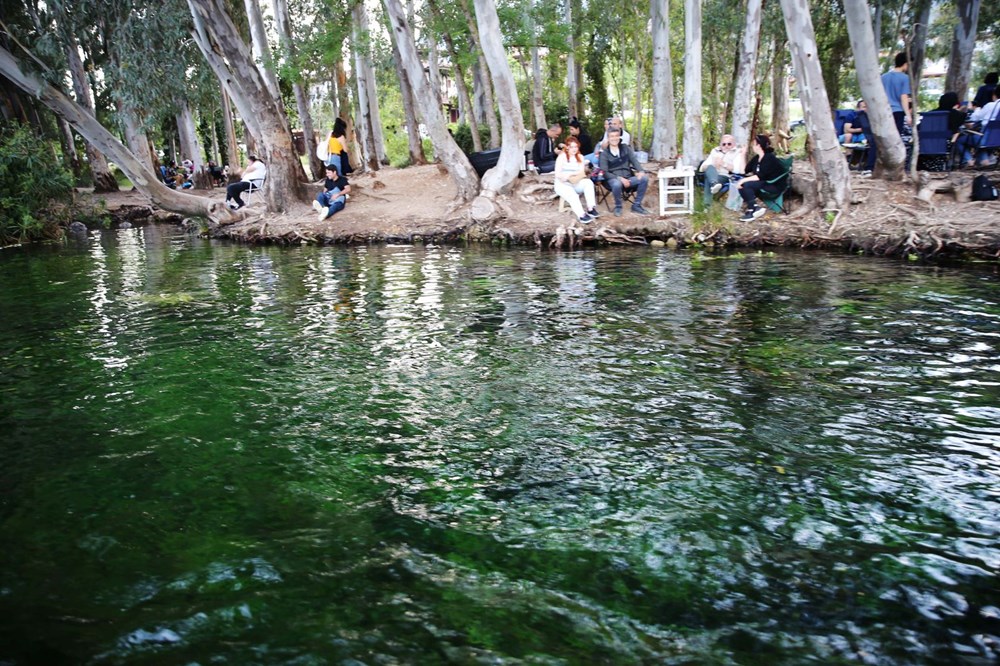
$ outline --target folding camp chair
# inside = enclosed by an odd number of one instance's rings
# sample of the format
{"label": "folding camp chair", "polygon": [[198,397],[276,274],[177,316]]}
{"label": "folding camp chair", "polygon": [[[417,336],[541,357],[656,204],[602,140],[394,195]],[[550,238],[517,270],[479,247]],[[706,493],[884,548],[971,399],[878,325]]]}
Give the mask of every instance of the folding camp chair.
{"label": "folding camp chair", "polygon": [[250,185],[249,189],[245,191],[243,197],[246,207],[250,205],[251,194],[262,190],[267,177],[263,179],[257,179],[249,181]]}
{"label": "folding camp chair", "polygon": [[[596,189],[597,197],[597,204],[603,203],[609,212],[614,210],[614,199],[612,191],[608,185],[606,179],[602,179],[596,184],[600,186]],[[634,205],[635,201],[635,194],[637,190],[637,185],[622,189],[622,203],[623,207],[627,204]]]}
{"label": "folding camp chair", "polygon": [[789,213],[784,204],[784,196],[791,187],[791,176],[793,159],[792,155],[784,158],[778,158],[784,168],[784,172],[779,176],[771,180],[765,181],[768,185],[780,185],[780,190],[776,192],[772,192],[762,189],[757,191],[757,195],[769,209],[775,212]]}
{"label": "folding camp chair", "polygon": [[1000,147],[1000,115],[997,115],[986,123],[982,129],[982,135],[980,138],[977,149],[977,162],[981,160],[981,156],[997,151]]}
{"label": "folding camp chair", "polygon": [[953,147],[951,140],[952,133],[948,127],[949,110],[941,110],[921,113],[917,129],[919,141],[919,153],[920,168],[930,171],[947,171],[951,169],[954,160]]}

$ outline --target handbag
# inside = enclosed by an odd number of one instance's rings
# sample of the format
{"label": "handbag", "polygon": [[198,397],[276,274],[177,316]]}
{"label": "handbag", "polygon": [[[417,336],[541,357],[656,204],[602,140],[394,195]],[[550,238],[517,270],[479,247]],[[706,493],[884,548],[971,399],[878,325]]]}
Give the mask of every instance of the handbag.
{"label": "handbag", "polygon": [[325,163],[329,156],[329,144],[328,140],[324,139],[316,143],[316,157],[320,160]]}
{"label": "handbag", "polygon": [[569,183],[574,185],[577,184],[587,177],[585,171],[581,171],[568,177],[567,179]]}

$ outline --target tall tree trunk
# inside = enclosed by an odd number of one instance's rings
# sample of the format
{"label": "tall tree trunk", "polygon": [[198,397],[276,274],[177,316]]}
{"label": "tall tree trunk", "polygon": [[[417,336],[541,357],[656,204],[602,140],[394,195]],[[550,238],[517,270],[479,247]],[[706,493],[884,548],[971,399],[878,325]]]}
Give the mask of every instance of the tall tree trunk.
{"label": "tall tree trunk", "polygon": [[214,110],[211,123],[211,154],[210,161],[214,161],[217,164],[221,164],[223,160],[223,156],[221,152],[218,137],[218,128]]}
{"label": "tall tree trunk", "polygon": [[[465,78],[465,70],[461,63],[452,37],[449,32],[445,31],[441,35],[445,42],[449,58],[455,69],[454,77],[458,92],[460,112],[460,122],[465,121],[469,126],[472,136],[474,152],[479,152],[483,150],[482,142],[480,137],[478,120]],[[428,4],[437,19],[441,20],[441,12],[437,0],[428,0]]]}
{"label": "tall tree trunk", "polygon": [[76,148],[71,126],[63,117],[57,115],[57,121],[60,132],[60,140],[62,148],[64,160],[64,165],[72,171],[74,178],[74,182],[78,182],[81,176],[81,163]]}
{"label": "tall tree trunk", "polygon": [[653,60],[652,88],[653,100],[653,134],[650,155],[653,159],[662,160],[675,158],[677,154],[676,120],[674,106],[673,77],[669,38],[669,0],[650,0],[650,13],[652,25]]}
{"label": "tall tree trunk", "polygon": [[[89,83],[75,38],[70,37],[66,45],[66,51],[75,95],[80,105],[91,113],[95,114]],[[91,177],[95,192],[114,192],[119,191],[118,183],[110,171],[106,158],[99,149],[85,140],[85,145]]]}
{"label": "tall tree trunk", "polygon": [[375,144],[375,135],[373,126],[372,107],[369,97],[369,87],[366,80],[370,69],[365,66],[365,54],[367,50],[368,33],[367,26],[367,12],[363,3],[358,3],[352,8],[353,38],[353,46],[357,95],[360,142],[362,161],[370,171],[377,171],[379,167],[378,153]]}
{"label": "tall tree trunk", "polygon": [[[802,103],[807,128],[814,147],[813,152],[819,185],[820,195],[826,209],[844,210],[850,203],[851,187],[847,162],[843,156],[834,127],[829,100],[824,85],[808,0],[780,0],[791,53],[797,77],[797,85]],[[867,9],[862,13],[867,20]]]}
{"label": "tall tree trunk", "polygon": [[882,26],[882,21],[884,13],[884,0],[878,0],[874,14],[873,25],[873,34],[876,53],[881,53]]}
{"label": "tall tree trunk", "polygon": [[[394,63],[399,81],[404,115],[406,123],[408,147],[411,164],[427,164],[419,129],[419,120],[416,109],[413,91],[409,78],[403,65],[401,56],[394,33],[390,30],[390,40],[392,47]],[[431,86],[437,97],[439,88],[435,86],[432,76]]]}
{"label": "tall tree trunk", "polygon": [[246,14],[249,22],[251,38],[251,51],[254,59],[257,63],[269,91],[274,98],[280,99],[280,92],[274,69],[273,58],[269,45],[258,0],[244,0]]}
{"label": "tall tree trunk", "polygon": [[194,173],[199,172],[202,162],[193,115],[189,106],[185,100],[177,100],[177,112],[175,116],[178,130],[182,158],[190,159],[194,164]]}
{"label": "tall tree trunk", "polygon": [[548,122],[546,118],[543,101],[542,84],[542,77],[538,46],[534,44],[531,48],[532,76],[532,102],[533,114],[539,127],[548,127]]}
{"label": "tall tree trunk", "polygon": [[901,180],[904,174],[905,148],[894,120],[886,93],[880,77],[880,67],[869,16],[866,0],[844,0],[847,27],[854,56],[859,86],[868,108],[867,114],[878,150],[878,158],[883,170],[882,175],[886,180]]}
{"label": "tall tree trunk", "polygon": [[945,91],[954,91],[958,93],[960,100],[970,99],[968,95],[970,86],[972,57],[976,39],[981,0],[955,0],[958,20],[955,26],[945,86]]}
{"label": "tall tree trunk", "polygon": [[[302,126],[304,146],[314,180],[318,180],[324,177],[324,164],[316,155],[317,138],[315,134],[312,117],[305,88],[300,74],[293,82],[293,90],[299,119]],[[280,42],[286,59],[293,62],[296,52],[292,32],[287,0],[273,0],[273,6]]]}
{"label": "tall tree trunk", "polygon": [[349,95],[350,89],[343,59],[338,59],[334,66],[336,82],[338,117],[344,121],[346,127],[345,136],[349,143],[348,154],[354,156],[354,162],[363,161],[361,145],[358,139],[358,132],[351,111],[352,107]]}
{"label": "tall tree trunk", "polygon": [[306,177],[292,138],[291,130],[280,99],[271,94],[264,76],[250,57],[246,44],[242,40],[225,9],[224,0],[187,0],[192,14],[194,27],[191,34],[209,65],[227,90],[249,132],[258,141],[261,154],[268,171],[264,192],[269,212],[284,212],[290,209],[294,201],[305,199],[304,182]]}
{"label": "tall tree trunk", "polygon": [[239,166],[240,162],[239,151],[235,125],[230,97],[223,84],[222,86],[221,93],[223,123],[226,140],[226,155],[224,163],[228,165],[233,169]]}
{"label": "tall tree trunk", "polygon": [[499,20],[494,2],[490,0],[474,0],[478,27],[485,59],[489,67],[500,108],[500,113],[503,125],[503,140],[497,165],[485,173],[482,181],[483,195],[488,198],[508,191],[519,175],[524,149],[524,127],[514,79],[509,67],[502,41]]}
{"label": "tall tree trunk", "polygon": [[685,0],[685,112],[683,146],[683,164],[697,167],[703,159],[702,98],[702,55],[701,0]]}
{"label": "tall tree trunk", "polygon": [[447,125],[442,114],[437,93],[431,89],[425,76],[407,20],[406,14],[399,0],[383,0],[389,19],[390,27],[395,37],[408,76],[432,141],[437,148],[441,161],[451,175],[456,184],[458,198],[462,201],[469,202],[478,194],[479,188],[478,178],[469,161],[448,131]]}
{"label": "tall tree trunk", "polygon": [[773,42],[774,60],[772,67],[772,81],[771,85],[772,97],[772,127],[775,132],[781,132],[790,136],[789,115],[789,89],[786,62],[785,40],[776,35]]}
{"label": "tall tree trunk", "polygon": [[222,205],[209,199],[175,191],[166,187],[155,174],[148,170],[133,156],[131,152],[100,124],[89,109],[74,101],[50,84],[23,71],[14,57],[0,45],[0,74],[30,95],[34,96],[43,104],[70,124],[84,139],[109,155],[131,180],[135,187],[149,197],[154,204],[168,210],[188,215],[207,216],[213,213],[229,214]]}
{"label": "tall tree trunk", "polygon": [[643,125],[642,121],[643,105],[642,103],[644,90],[643,84],[645,77],[645,69],[644,54],[645,48],[640,47],[636,56],[636,77],[635,92],[634,115],[635,121],[632,133],[631,146],[634,150],[642,150],[642,135]]}
{"label": "tall tree trunk", "polygon": [[751,96],[755,81],[755,73],[762,15],[762,0],[748,0],[747,5],[745,27],[741,42],[739,66],[734,95],[732,134],[737,145],[745,147],[749,145],[751,127],[750,126]]}
{"label": "tall tree trunk", "polygon": [[496,105],[489,72],[475,19],[469,9],[468,0],[462,0],[461,4],[469,27],[474,49],[477,55],[478,73],[482,88],[485,119],[490,132],[490,142],[489,146],[492,150],[500,145],[500,130],[497,120]]}
{"label": "tall tree trunk", "polygon": [[[911,33],[913,37],[909,49],[909,69],[911,80],[911,90],[918,91],[926,56],[926,48],[932,0],[917,0],[915,8],[915,24]],[[917,96],[914,92],[914,110],[917,105]]]}
{"label": "tall tree trunk", "polygon": [[359,28],[361,32],[361,44],[362,48],[361,59],[358,67],[364,71],[363,81],[366,88],[366,94],[370,115],[370,121],[369,130],[371,134],[375,157],[380,165],[389,165],[385,147],[385,142],[377,91],[377,84],[371,54],[371,40],[368,15],[367,9],[363,3],[357,3],[356,8]]}
{"label": "tall tree trunk", "polygon": [[579,88],[577,74],[577,69],[575,55],[576,33],[576,27],[573,22],[573,0],[566,0],[565,23],[569,27],[567,49],[567,79],[568,101],[568,109],[570,117],[577,117],[579,113],[578,110]]}
{"label": "tall tree trunk", "polygon": [[154,160],[149,148],[150,144],[148,137],[141,127],[133,111],[125,106],[122,101],[118,99],[117,104],[119,115],[122,120],[126,142],[129,149],[144,168],[155,173]]}

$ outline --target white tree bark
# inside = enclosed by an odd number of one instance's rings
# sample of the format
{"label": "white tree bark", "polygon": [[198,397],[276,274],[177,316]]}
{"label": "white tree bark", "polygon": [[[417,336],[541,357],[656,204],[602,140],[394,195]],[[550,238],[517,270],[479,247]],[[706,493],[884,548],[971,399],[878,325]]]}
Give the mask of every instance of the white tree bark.
{"label": "white tree bark", "polygon": [[257,64],[263,76],[269,91],[274,98],[280,98],[280,93],[274,69],[273,58],[268,41],[258,0],[244,0],[245,8],[251,32],[251,49],[253,58]]}
{"label": "white tree bark", "polygon": [[539,128],[544,127],[548,128],[548,123],[545,114],[542,89],[542,75],[538,48],[535,44],[531,49],[532,75],[532,101],[533,113]]}
{"label": "white tree bark", "polygon": [[470,31],[473,47],[477,56],[478,72],[479,81],[482,87],[482,99],[484,119],[489,129],[490,135],[489,148],[494,149],[500,145],[500,129],[497,120],[496,103],[491,83],[489,70],[484,55],[476,20],[470,11],[466,0],[462,0],[462,8],[465,14]]}
{"label": "white tree bark", "polygon": [[685,113],[683,143],[683,164],[697,167],[703,158],[702,73],[702,45],[701,0],[685,0]]}
{"label": "white tree bark", "polygon": [[223,0],[188,0],[194,24],[192,35],[202,54],[226,89],[250,133],[257,141],[268,171],[264,194],[269,212],[284,212],[290,208],[292,201],[306,198],[302,183],[306,177],[293,142],[289,123],[280,99],[271,94],[264,76],[250,57],[246,46],[225,9]]}
{"label": "white tree bark", "polygon": [[954,91],[958,93],[960,100],[969,99],[968,95],[970,86],[972,57],[975,46],[981,0],[956,0],[955,4],[958,16],[958,21],[955,26],[945,86],[945,91]]}
{"label": "white tree bark", "polygon": [[468,159],[458,146],[449,132],[439,104],[437,93],[432,90],[423,70],[406,18],[406,14],[399,0],[383,0],[389,19],[390,28],[394,34],[408,76],[432,141],[437,148],[441,161],[449,172],[456,184],[458,198],[466,202],[470,201],[479,193],[479,184],[477,176]]}
{"label": "white tree bark", "polygon": [[474,0],[478,27],[484,55],[493,80],[493,84],[500,107],[503,135],[500,157],[496,166],[485,173],[482,181],[483,195],[489,198],[508,191],[519,175],[524,148],[524,127],[515,82],[504,51],[496,7],[492,0]]}
{"label": "white tree bark", "polygon": [[154,205],[183,214],[207,217],[214,213],[228,214],[221,203],[205,198],[174,191],[166,187],[152,171],[148,170],[133,156],[131,152],[100,124],[89,110],[72,100],[50,84],[22,70],[13,56],[0,45],[0,73],[18,87],[34,97],[76,129],[87,142],[91,143],[110,156],[129,178],[135,187],[151,199]]}
{"label": "white tree bark", "polygon": [[149,140],[146,134],[142,129],[134,113],[123,105],[119,99],[117,105],[122,124],[127,145],[129,149],[143,167],[155,173],[154,162],[149,146]]}
{"label": "white tree bark", "polygon": [[[393,60],[400,83],[401,98],[407,130],[408,147],[411,164],[426,164],[427,160],[424,154],[419,129],[419,120],[413,95],[413,90],[404,66],[394,33],[390,31],[390,40],[393,52]],[[434,91],[440,90],[433,82],[433,76],[431,86]]]}
{"label": "white tree bark", "polygon": [[[308,102],[308,98],[300,76],[293,81],[293,90],[299,119],[302,126],[304,146],[314,181],[324,177],[324,166],[322,162],[316,155],[317,138],[315,134],[312,116]],[[293,60],[295,55],[295,49],[287,0],[273,0],[273,10],[284,57],[289,60]]]}
{"label": "white tree bark", "polygon": [[905,148],[895,123],[884,87],[881,80],[880,67],[866,0],[843,0],[851,45],[854,56],[858,83],[868,108],[867,114],[878,149],[878,160],[882,167],[882,176],[888,180],[901,180],[904,174]]}
{"label": "white tree bark", "polygon": [[650,14],[652,21],[653,64],[652,85],[653,107],[653,133],[650,154],[652,159],[660,160],[673,159],[677,154],[676,118],[674,107],[674,98],[672,64],[669,40],[669,0],[650,0]]}
{"label": "white tree bark", "polygon": [[352,8],[353,40],[353,50],[357,91],[358,125],[360,140],[361,161],[370,170],[377,171],[380,163],[375,145],[375,136],[373,127],[372,108],[369,98],[369,87],[366,80],[370,69],[365,66],[365,55],[368,37],[367,30],[367,13],[362,2]]}
{"label": "white tree bark", "polygon": [[185,100],[177,100],[177,111],[175,115],[180,143],[180,151],[183,159],[190,159],[194,164],[194,173],[198,173],[203,163],[201,156],[201,151],[198,143],[196,129],[193,115],[189,106]]}
{"label": "white tree bark", "polygon": [[835,130],[829,101],[822,77],[816,40],[811,18],[808,0],[780,0],[791,53],[797,76],[797,82],[808,132],[813,142],[813,155],[816,167],[820,196],[826,209],[844,210],[850,204],[851,188],[847,161],[844,159]]}
{"label": "white tree bark", "polygon": [[570,27],[568,37],[567,70],[568,109],[570,117],[578,117],[579,113],[578,109],[579,87],[577,76],[577,72],[575,54],[575,27],[573,21],[573,0],[565,0],[566,4],[565,19],[566,25]]}
{"label": "white tree bark", "polygon": [[772,94],[772,127],[775,132],[782,132],[790,136],[789,115],[789,89],[787,67],[787,55],[785,51],[785,41],[777,36],[774,38],[773,51],[772,78],[771,88]]}
{"label": "white tree bark", "polygon": [[741,41],[739,65],[735,89],[733,113],[733,123],[731,132],[737,145],[749,146],[752,105],[751,99],[755,81],[755,74],[762,15],[762,0],[748,0],[744,33]]}

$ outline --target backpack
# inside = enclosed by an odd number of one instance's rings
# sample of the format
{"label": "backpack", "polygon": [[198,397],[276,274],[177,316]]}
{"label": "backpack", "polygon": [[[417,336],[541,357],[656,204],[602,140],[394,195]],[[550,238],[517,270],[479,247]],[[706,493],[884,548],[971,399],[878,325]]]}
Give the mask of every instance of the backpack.
{"label": "backpack", "polygon": [[998,192],[987,176],[982,174],[975,177],[972,184],[972,190],[971,199],[974,201],[992,201],[998,199]]}

